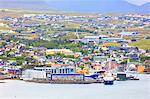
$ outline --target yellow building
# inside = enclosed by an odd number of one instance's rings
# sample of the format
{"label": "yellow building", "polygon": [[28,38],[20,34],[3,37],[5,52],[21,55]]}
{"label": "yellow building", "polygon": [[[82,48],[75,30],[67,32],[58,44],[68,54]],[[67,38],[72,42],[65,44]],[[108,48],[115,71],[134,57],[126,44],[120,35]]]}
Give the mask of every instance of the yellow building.
{"label": "yellow building", "polygon": [[138,66],[137,71],[140,72],[144,72],[145,68],[145,66]]}
{"label": "yellow building", "polygon": [[73,51],[72,51],[68,49],[48,49],[47,51],[46,49],[46,54],[48,55],[59,54],[57,53],[61,54],[70,55],[74,55]]}
{"label": "yellow building", "polygon": [[76,70],[76,73],[83,74],[89,74],[89,68],[86,66],[85,65],[83,69],[79,68]]}

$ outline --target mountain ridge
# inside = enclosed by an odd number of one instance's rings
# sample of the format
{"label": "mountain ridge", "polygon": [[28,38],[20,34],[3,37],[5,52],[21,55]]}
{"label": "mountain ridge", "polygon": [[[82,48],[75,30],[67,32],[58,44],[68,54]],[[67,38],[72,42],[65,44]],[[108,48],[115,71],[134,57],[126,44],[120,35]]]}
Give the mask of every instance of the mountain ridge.
{"label": "mountain ridge", "polygon": [[44,0],[0,0],[0,8],[17,8],[26,9],[39,10],[43,10],[56,9],[64,11],[84,12],[95,12],[108,13],[117,12],[126,13],[130,12],[141,13],[150,13],[150,11],[148,10],[150,7],[150,3],[146,3],[146,4],[140,6],[132,4],[124,0],[73,0],[75,1],[69,0],[50,0],[52,1]]}

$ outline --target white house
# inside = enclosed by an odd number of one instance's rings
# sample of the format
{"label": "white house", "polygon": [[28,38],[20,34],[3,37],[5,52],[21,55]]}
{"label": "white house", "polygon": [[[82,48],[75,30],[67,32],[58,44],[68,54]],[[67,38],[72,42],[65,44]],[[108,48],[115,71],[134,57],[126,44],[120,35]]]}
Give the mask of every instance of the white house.
{"label": "white house", "polygon": [[99,43],[101,39],[102,41],[103,38],[107,38],[108,37],[104,35],[100,35],[98,36],[85,36],[82,40],[82,42],[87,43],[92,42]]}
{"label": "white house", "polygon": [[138,36],[140,34],[137,32],[126,32],[124,31],[119,34],[122,36]]}
{"label": "white house", "polygon": [[114,38],[108,37],[104,35],[101,35],[97,36],[85,36],[82,40],[82,42],[86,43],[93,42],[97,43],[109,41],[124,41],[126,39],[120,38]]}
{"label": "white house", "polygon": [[74,66],[53,66],[49,67],[34,67],[34,70],[41,71],[46,71],[46,73],[53,74],[74,74],[76,70]]}

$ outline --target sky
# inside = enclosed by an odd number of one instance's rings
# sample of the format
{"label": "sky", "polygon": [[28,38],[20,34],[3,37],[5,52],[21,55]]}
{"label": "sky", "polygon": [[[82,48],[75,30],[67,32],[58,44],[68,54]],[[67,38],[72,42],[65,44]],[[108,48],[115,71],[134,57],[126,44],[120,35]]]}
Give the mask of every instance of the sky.
{"label": "sky", "polygon": [[[133,4],[140,5],[144,4],[148,2],[150,2],[150,0],[126,0],[124,1],[128,1],[128,2]],[[47,1],[66,1],[64,0],[44,0]]]}

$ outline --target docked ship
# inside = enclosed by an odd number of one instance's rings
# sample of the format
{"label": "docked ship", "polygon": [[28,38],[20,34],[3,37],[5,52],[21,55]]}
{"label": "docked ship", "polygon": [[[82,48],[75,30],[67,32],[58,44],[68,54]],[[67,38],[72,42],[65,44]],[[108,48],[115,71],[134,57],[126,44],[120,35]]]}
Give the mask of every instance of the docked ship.
{"label": "docked ship", "polygon": [[111,73],[107,73],[103,79],[104,80],[104,84],[107,85],[113,85],[114,83],[114,78],[112,74]]}

